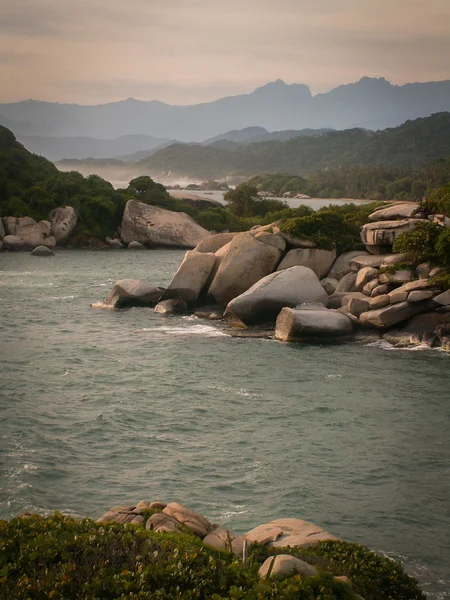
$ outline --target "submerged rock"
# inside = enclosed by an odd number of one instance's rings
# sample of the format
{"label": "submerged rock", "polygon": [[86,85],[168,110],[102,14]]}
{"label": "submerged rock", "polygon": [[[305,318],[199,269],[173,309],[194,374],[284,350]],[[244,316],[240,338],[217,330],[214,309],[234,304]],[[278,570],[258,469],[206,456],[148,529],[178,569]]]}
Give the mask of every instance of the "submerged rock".
{"label": "submerged rock", "polygon": [[54,252],[49,248],[46,246],[37,246],[36,248],[31,251],[30,255],[32,256],[45,257],[54,256]]}
{"label": "submerged rock", "polygon": [[168,299],[159,302],[155,307],[154,310],[157,313],[169,315],[172,314],[181,314],[187,312],[187,305],[185,301],[181,299]]}
{"label": "submerged rock", "polygon": [[290,268],[270,274],[258,281],[248,290],[231,301],[227,306],[225,316],[230,313],[236,316],[246,324],[256,324],[275,320],[281,310],[285,307],[293,307],[305,303],[320,303],[327,306],[328,296],[314,272],[309,267],[295,266]]}
{"label": "submerged rock", "polygon": [[151,306],[157,304],[164,290],[149,283],[142,282],[135,279],[124,279],[116,282],[111,291],[106,301],[106,305],[112,306],[114,308],[123,308],[133,306]]}
{"label": "submerged rock", "polygon": [[126,247],[130,250],[145,250],[145,246],[139,242],[135,240],[134,240],[127,244],[129,245]]}

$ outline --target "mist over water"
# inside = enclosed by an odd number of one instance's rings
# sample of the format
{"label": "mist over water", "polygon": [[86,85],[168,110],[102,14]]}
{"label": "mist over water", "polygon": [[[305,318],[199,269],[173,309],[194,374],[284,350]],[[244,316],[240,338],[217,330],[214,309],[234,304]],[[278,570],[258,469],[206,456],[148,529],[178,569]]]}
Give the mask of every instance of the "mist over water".
{"label": "mist over water", "polygon": [[58,510],[97,518],[111,506],[147,499],[177,500],[240,532],[270,519],[286,516],[313,520],[342,538],[357,541],[402,560],[434,600],[450,597],[450,454],[448,381],[450,357],[439,351],[387,351],[387,345],[287,345],[268,340],[229,338],[219,324],[189,317],[163,317],[144,307],[120,311],[93,310],[90,304],[103,300],[116,280],[131,277],[167,285],[182,258],[183,251],[163,250],[140,252],[59,251],[53,259],[38,259],[25,254],[0,254],[0,349],[1,371],[0,408],[0,518],[9,518],[26,509],[43,512]]}

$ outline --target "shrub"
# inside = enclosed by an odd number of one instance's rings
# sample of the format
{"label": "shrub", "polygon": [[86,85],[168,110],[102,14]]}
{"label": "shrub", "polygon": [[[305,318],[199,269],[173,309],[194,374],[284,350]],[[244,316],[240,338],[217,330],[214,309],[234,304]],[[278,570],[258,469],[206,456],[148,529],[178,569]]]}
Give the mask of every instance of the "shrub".
{"label": "shrub", "polygon": [[230,553],[205,547],[195,535],[186,532],[156,533],[135,525],[98,524],[88,519],[76,520],[56,513],[48,518],[36,517],[0,521],[0,600],[35,600],[76,598],[80,600],[106,600],[122,598],[157,600],[179,599],[250,600],[356,600],[355,594],[349,586],[334,579],[333,575],[347,575],[352,577],[355,593],[364,594],[365,600],[420,600],[425,599],[415,582],[404,573],[399,565],[372,553],[362,546],[340,542],[321,543],[310,549],[293,548],[283,549],[283,553],[295,554],[316,564],[319,574],[309,578],[292,576],[282,580],[260,580],[258,574],[259,565],[268,556],[282,551],[256,545],[251,551],[247,568],[243,568],[241,560]]}
{"label": "shrub", "polygon": [[394,240],[393,251],[399,253],[408,253],[414,261],[421,262],[429,261],[435,263],[439,260],[439,256],[437,252],[436,245],[440,236],[444,231],[443,227],[433,223],[427,221],[420,222],[412,229],[401,234]]}
{"label": "shrub", "polygon": [[281,230],[296,237],[308,239],[315,242],[319,248],[331,250],[335,245],[339,253],[354,249],[362,246],[359,233],[359,226],[346,222],[343,215],[331,210],[323,210],[304,217],[290,219],[281,224]]}

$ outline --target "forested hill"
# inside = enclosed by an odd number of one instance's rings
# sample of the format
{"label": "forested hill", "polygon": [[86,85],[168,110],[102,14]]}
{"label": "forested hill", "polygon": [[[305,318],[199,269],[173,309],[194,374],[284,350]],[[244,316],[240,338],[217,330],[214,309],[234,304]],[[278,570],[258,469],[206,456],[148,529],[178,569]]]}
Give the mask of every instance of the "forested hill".
{"label": "forested hill", "polygon": [[376,165],[383,164],[409,168],[450,156],[450,112],[445,112],[407,122],[398,127],[375,132],[359,129],[329,132],[319,136],[294,138],[286,141],[273,141],[254,143],[232,149],[182,144],[173,144],[136,163],[136,172],[164,178],[169,174],[200,179],[217,179],[233,175],[251,176],[258,173],[279,171],[288,172],[295,175],[306,175],[319,169],[337,168],[343,165]]}

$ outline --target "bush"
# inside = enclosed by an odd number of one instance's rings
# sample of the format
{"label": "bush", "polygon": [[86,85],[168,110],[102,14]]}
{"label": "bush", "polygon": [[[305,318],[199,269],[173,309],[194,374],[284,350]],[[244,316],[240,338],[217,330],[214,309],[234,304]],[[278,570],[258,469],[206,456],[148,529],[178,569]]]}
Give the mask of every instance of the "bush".
{"label": "bush", "polygon": [[344,216],[336,211],[328,210],[323,210],[304,217],[290,219],[281,224],[281,230],[296,237],[310,240],[316,243],[319,248],[331,250],[335,246],[339,253],[362,247],[359,231],[359,226],[346,222]]}
{"label": "bush", "polygon": [[415,262],[423,262],[427,261],[435,263],[439,260],[439,257],[436,245],[441,234],[446,232],[443,227],[433,223],[427,221],[420,222],[412,229],[401,234],[394,240],[393,247],[393,251],[397,253],[408,253]]}
{"label": "bush", "polygon": [[259,565],[267,556],[282,552],[255,545],[250,554],[248,566],[245,570],[240,559],[229,553],[205,547],[197,537],[187,532],[167,533],[162,534],[144,530],[142,526],[107,524],[97,524],[88,519],[76,520],[56,513],[48,518],[36,516],[0,522],[0,600],[54,599],[105,600],[123,598],[158,600],[180,599],[251,600],[356,600],[355,594],[349,586],[334,579],[333,575],[347,575],[352,578],[354,590],[369,600],[421,600],[425,598],[414,581],[403,572],[399,564],[378,556],[361,546],[342,542],[326,542],[309,549],[293,548],[283,549],[283,553],[295,554],[316,564],[319,575],[308,578],[292,576],[282,580],[260,580],[258,574]]}

